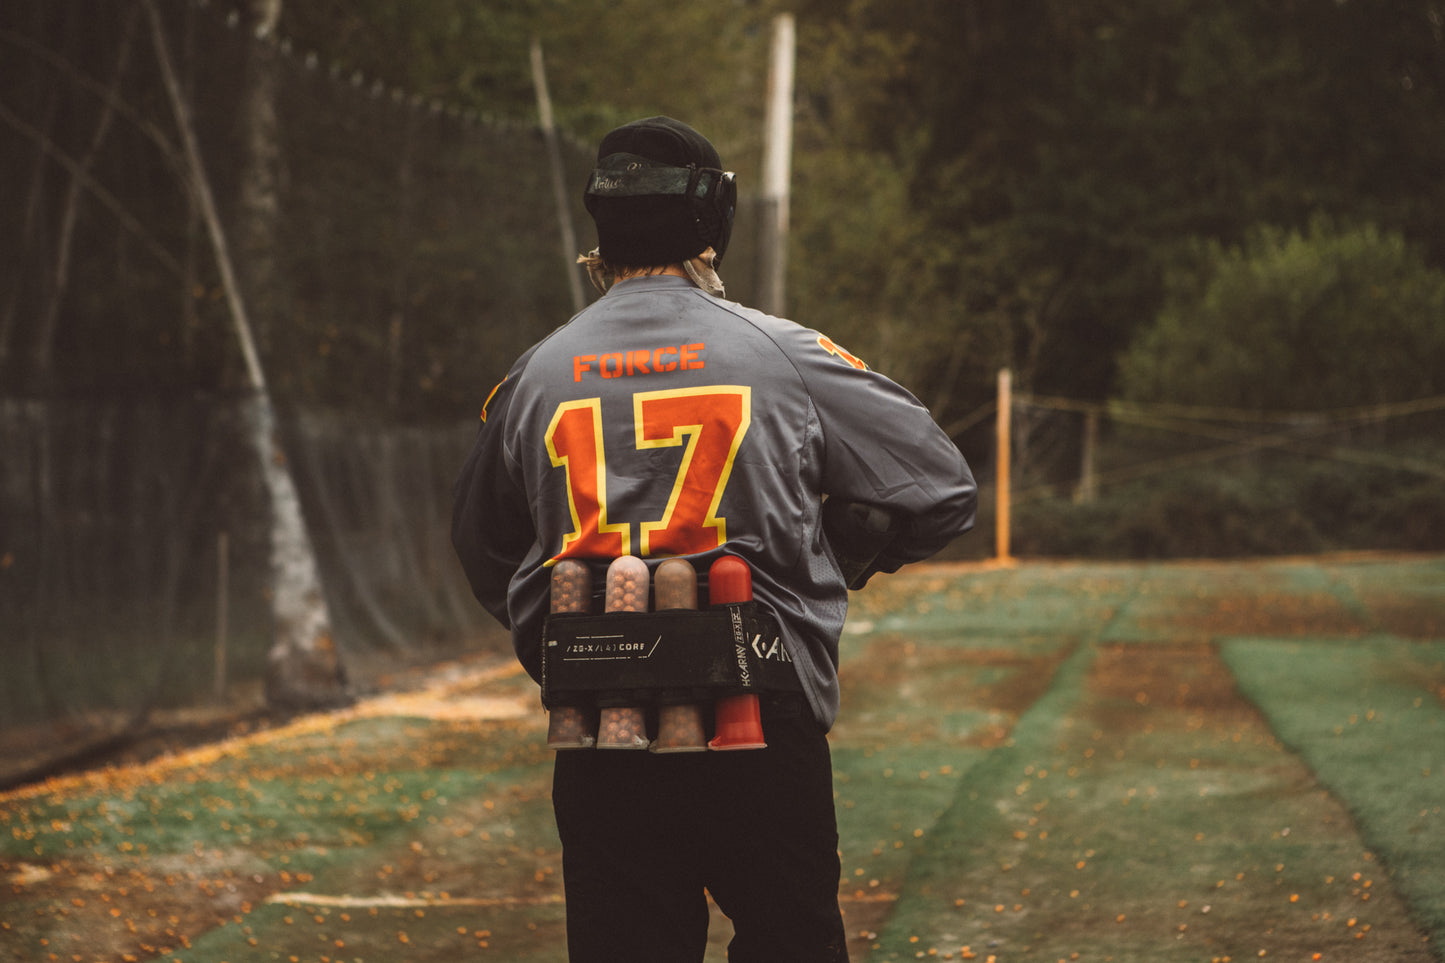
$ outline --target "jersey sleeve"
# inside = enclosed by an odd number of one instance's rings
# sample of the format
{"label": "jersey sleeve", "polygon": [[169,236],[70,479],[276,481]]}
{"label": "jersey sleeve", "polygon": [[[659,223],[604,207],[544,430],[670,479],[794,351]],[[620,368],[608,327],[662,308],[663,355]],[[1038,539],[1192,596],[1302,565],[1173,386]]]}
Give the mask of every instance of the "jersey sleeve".
{"label": "jersey sleeve", "polygon": [[508,587],[535,541],[536,536],[521,473],[507,451],[505,428],[517,380],[511,375],[495,389],[486,406],[479,432],[454,486],[451,537],[457,555],[476,598],[504,627],[512,627],[508,607]]}
{"label": "jersey sleeve", "polygon": [[930,557],[973,526],[977,499],[976,481],[958,448],[911,392],[842,350],[819,333],[805,329],[795,343],[794,360],[805,380],[824,435],[823,490],[828,496],[879,507],[893,516],[896,535],[878,566],[885,572],[896,571],[902,564]]}

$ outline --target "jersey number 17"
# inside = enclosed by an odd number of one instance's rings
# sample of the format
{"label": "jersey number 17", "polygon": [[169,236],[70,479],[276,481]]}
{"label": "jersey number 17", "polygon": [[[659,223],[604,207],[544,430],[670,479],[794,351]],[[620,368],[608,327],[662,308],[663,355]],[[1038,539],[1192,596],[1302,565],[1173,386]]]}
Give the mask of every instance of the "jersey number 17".
{"label": "jersey number 17", "polygon": [[635,448],[639,450],[682,446],[683,454],[661,519],[639,522],[639,547],[632,547],[632,522],[610,520],[606,487],[607,471],[600,397],[561,403],[547,428],[546,441],[552,465],[565,470],[572,530],[564,536],[562,549],[551,561],[567,558],[614,558],[634,553],[641,557],[692,554],[716,548],[726,541],[726,520],[717,514],[739,448],[751,422],[751,392],[749,386],[713,386],[634,393]]}

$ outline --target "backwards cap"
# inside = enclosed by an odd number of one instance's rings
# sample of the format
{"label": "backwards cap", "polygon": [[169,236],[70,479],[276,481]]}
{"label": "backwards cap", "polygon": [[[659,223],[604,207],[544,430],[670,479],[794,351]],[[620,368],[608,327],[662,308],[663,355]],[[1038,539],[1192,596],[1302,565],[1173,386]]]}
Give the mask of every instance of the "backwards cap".
{"label": "backwards cap", "polygon": [[737,194],[732,174],[722,171],[720,157],[711,143],[690,126],[662,115],[625,124],[606,135],[599,146],[597,166],[589,180],[583,201],[597,226],[600,254],[609,263],[635,268],[688,261],[711,246],[721,259],[730,236]]}

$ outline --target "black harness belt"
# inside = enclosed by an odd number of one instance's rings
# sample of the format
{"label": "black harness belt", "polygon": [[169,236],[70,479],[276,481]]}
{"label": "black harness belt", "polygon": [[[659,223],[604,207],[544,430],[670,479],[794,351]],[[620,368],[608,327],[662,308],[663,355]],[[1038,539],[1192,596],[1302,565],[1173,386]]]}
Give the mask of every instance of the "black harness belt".
{"label": "black harness belt", "polygon": [[645,613],[551,614],[544,627],[542,699],[549,709],[561,706],[666,705],[734,695],[802,691],[793,664],[782,643],[776,620],[759,610],[755,602],[744,602],[697,610],[671,610]]}

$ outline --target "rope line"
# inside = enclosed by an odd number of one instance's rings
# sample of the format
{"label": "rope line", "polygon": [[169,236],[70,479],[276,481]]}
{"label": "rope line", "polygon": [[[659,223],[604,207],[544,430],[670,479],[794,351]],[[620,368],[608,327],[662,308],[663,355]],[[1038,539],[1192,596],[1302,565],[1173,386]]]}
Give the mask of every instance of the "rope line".
{"label": "rope line", "polygon": [[1015,404],[1054,410],[1103,414],[1120,420],[1130,417],[1166,417],[1183,421],[1210,421],[1249,424],[1286,424],[1299,425],[1336,424],[1361,424],[1445,409],[1445,394],[1407,401],[1311,411],[1265,411],[1238,408],[1157,403],[1150,404],[1118,400],[1088,401],[1015,392]]}
{"label": "rope line", "polygon": [[[1319,440],[1321,435],[1445,409],[1445,396],[1433,396],[1405,401],[1311,411],[1258,411],[1228,407],[1138,403],[1115,400],[1091,401],[1024,393],[1013,396],[1016,407],[1075,413],[1107,418],[1117,423],[1214,441],[1218,445],[1139,463],[1096,471],[1091,482],[1099,488],[1269,450],[1415,474],[1445,481],[1445,464]],[[1013,501],[1026,503],[1067,493],[1079,486],[1080,478],[1029,485],[1014,492]],[[982,419],[973,415],[970,425]]]}

